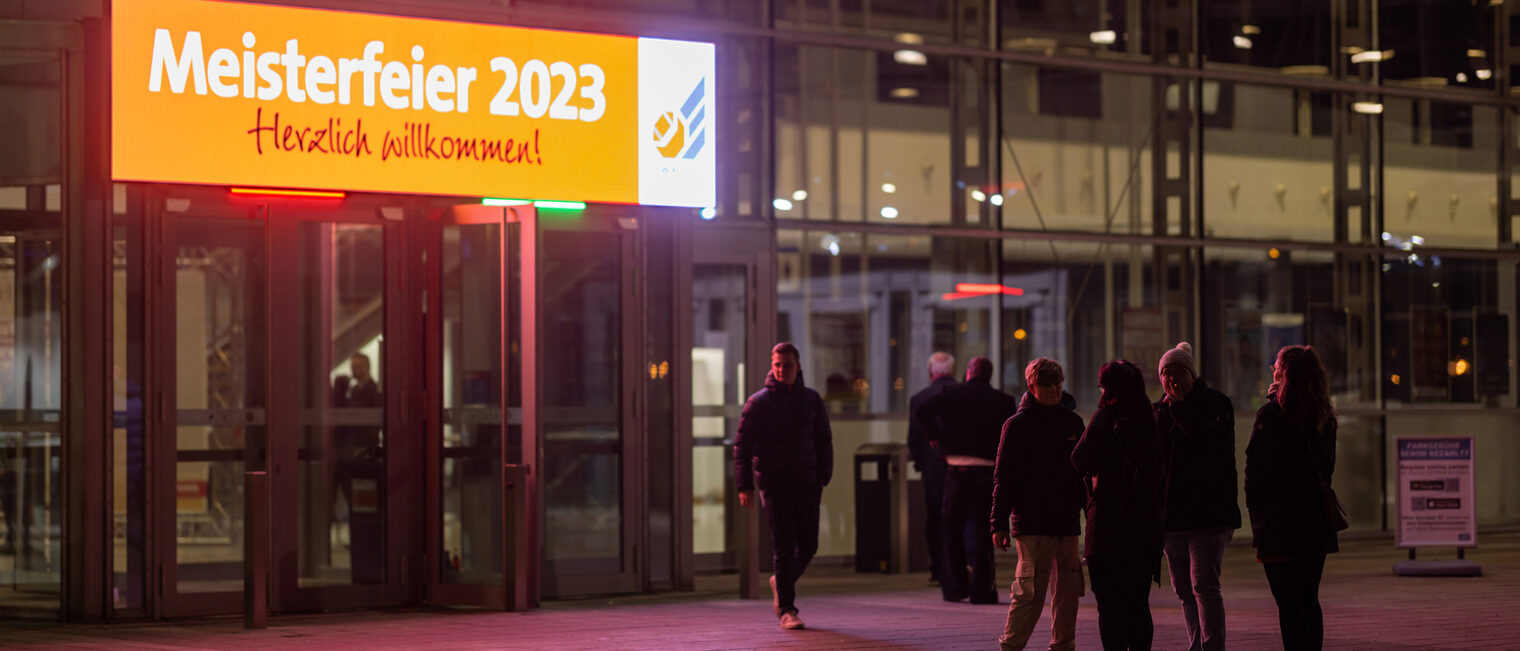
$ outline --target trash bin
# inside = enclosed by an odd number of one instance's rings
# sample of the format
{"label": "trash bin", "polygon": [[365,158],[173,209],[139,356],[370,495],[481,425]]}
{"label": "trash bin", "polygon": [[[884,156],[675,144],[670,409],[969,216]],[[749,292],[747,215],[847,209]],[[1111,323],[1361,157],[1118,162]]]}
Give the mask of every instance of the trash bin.
{"label": "trash bin", "polygon": [[854,460],[855,478],[856,572],[902,573],[908,571],[908,516],[907,473],[908,455],[907,446],[901,443],[870,443],[857,448]]}

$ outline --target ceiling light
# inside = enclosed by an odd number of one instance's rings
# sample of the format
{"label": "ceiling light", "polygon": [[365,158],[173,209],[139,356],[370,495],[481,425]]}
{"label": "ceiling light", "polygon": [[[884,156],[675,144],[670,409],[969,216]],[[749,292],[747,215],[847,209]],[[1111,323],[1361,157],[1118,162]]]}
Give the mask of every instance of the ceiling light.
{"label": "ceiling light", "polygon": [[1460,84],[1467,83],[1468,81],[1468,77],[1466,73],[1458,72],[1455,77],[1455,81]]}
{"label": "ceiling light", "polygon": [[900,64],[907,65],[922,66],[927,65],[927,56],[918,50],[896,50],[893,55],[894,61]]}
{"label": "ceiling light", "polygon": [[1422,236],[1416,235],[1412,235],[1410,241],[1414,244],[1424,246],[1425,240]]}
{"label": "ceiling light", "polygon": [[972,190],[971,196],[975,201],[982,202],[986,200],[987,198],[986,194],[980,190]]}
{"label": "ceiling light", "polygon": [[1384,51],[1365,51],[1353,54],[1351,58],[1351,63],[1357,63],[1380,62],[1390,60],[1394,55],[1394,50],[1388,50]]}
{"label": "ceiling light", "polygon": [[1479,49],[1470,49],[1466,51],[1469,58],[1483,58],[1487,56],[1486,51]]}
{"label": "ceiling light", "polygon": [[799,189],[792,193],[792,199],[795,201],[803,201],[807,199],[808,195],[807,191]]}
{"label": "ceiling light", "polygon": [[1237,35],[1232,38],[1233,43],[1236,48],[1248,50],[1252,48],[1252,42],[1248,37]]}
{"label": "ceiling light", "polygon": [[773,200],[773,207],[779,211],[788,211],[793,209],[793,203],[789,200],[782,198],[777,198]]}
{"label": "ceiling light", "polygon": [[1374,115],[1383,113],[1384,109],[1383,103],[1375,102],[1355,102],[1352,106],[1353,111],[1363,114]]}
{"label": "ceiling light", "polygon": [[1242,26],[1241,33],[1247,35],[1256,35],[1261,33],[1261,29],[1259,26],[1246,24]]}
{"label": "ceiling light", "polygon": [[895,34],[894,40],[898,43],[912,45],[918,45],[923,44],[924,40],[922,36],[918,34],[909,32]]}
{"label": "ceiling light", "polygon": [[705,207],[700,212],[701,218],[705,220],[714,220],[717,214],[715,208],[711,207]]}
{"label": "ceiling light", "polygon": [[891,183],[882,183],[881,188],[882,192],[890,194],[895,193],[896,189],[895,184]]}
{"label": "ceiling light", "polygon": [[1477,79],[1482,80],[1489,80],[1492,76],[1492,71],[1488,69],[1480,69],[1475,71],[1475,75]]}
{"label": "ceiling light", "polygon": [[886,219],[895,219],[899,216],[899,212],[895,207],[889,206],[885,206],[880,211],[881,216]]}
{"label": "ceiling light", "polygon": [[1090,41],[1095,44],[1106,45],[1116,43],[1117,33],[1113,30],[1092,31],[1089,35]]}
{"label": "ceiling light", "polygon": [[919,92],[916,88],[906,87],[893,88],[889,93],[892,98],[903,99],[909,99],[919,97]]}
{"label": "ceiling light", "polygon": [[990,198],[990,203],[996,206],[1000,206],[1003,205],[1004,201],[1003,195],[999,194],[993,194]]}

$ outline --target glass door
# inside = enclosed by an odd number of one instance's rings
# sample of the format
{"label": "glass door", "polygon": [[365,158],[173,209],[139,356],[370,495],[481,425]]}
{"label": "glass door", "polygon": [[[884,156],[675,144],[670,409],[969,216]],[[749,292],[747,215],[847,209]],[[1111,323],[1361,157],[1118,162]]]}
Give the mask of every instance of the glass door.
{"label": "glass door", "polygon": [[638,591],[640,584],[637,541],[643,540],[642,485],[637,481],[643,443],[634,413],[642,361],[638,335],[640,307],[634,296],[637,222],[634,218],[596,219],[581,214],[545,215],[538,222],[533,283],[535,322],[541,333],[542,362],[535,367],[541,390],[541,414],[543,517],[543,591],[549,597]]}
{"label": "glass door", "polygon": [[517,610],[535,606],[528,528],[531,521],[529,467],[524,461],[521,373],[524,348],[522,340],[519,241],[524,222],[532,226],[532,209],[459,205],[439,212],[427,225],[426,345],[427,423],[426,572],[431,603]]}
{"label": "glass door", "polygon": [[400,207],[373,204],[371,199],[349,198],[340,206],[308,201],[277,202],[270,205],[270,233],[283,262],[271,268],[272,295],[281,318],[271,320],[271,338],[281,343],[271,356],[272,390],[271,486],[273,510],[271,548],[276,562],[272,563],[274,609],[292,611],[386,605],[406,601],[402,565],[407,532],[404,523],[410,501],[397,492],[407,486],[408,461],[417,457],[421,442],[400,419],[406,362],[390,334],[397,321],[398,272],[388,260],[401,254],[401,227],[380,217],[384,210],[400,213]]}
{"label": "glass door", "polygon": [[157,373],[165,407],[156,410],[155,458],[167,461],[155,475],[157,500],[162,577],[160,606],[162,616],[191,616],[239,612],[243,585],[243,475],[245,468],[262,468],[267,428],[267,209],[263,206],[220,206],[202,211],[184,199],[168,199],[162,221],[166,254],[160,257],[159,279],[168,303],[158,311],[158,339],[166,350]]}

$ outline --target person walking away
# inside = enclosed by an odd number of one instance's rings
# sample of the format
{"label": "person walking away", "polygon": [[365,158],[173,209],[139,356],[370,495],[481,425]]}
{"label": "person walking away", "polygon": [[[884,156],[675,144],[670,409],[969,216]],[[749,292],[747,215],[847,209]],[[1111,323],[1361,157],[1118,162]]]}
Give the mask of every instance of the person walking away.
{"label": "person walking away", "polygon": [[1148,599],[1151,582],[1159,582],[1163,535],[1160,443],[1141,371],[1125,359],[1106,363],[1099,371],[1100,405],[1071,456],[1072,464],[1085,475],[1087,489],[1085,558],[1098,611],[1100,637],[1105,651],[1149,651],[1153,637],[1153,624]]}
{"label": "person walking away", "polygon": [[[941,587],[943,600],[950,601],[967,599],[974,604],[998,604],[992,540],[980,532],[980,523],[992,509],[993,475],[1002,426],[1018,409],[1018,400],[990,386],[994,367],[987,357],[975,357],[967,364],[965,383],[948,387],[920,407],[921,426],[933,442],[937,442],[947,465],[942,506],[943,561],[941,565]],[[966,526],[973,521],[976,534],[971,541],[970,576],[967,575]]]}
{"label": "person walking away", "polygon": [[994,546],[1007,551],[1011,536],[1018,554],[1015,578],[1011,586],[1011,603],[999,643],[1003,651],[1023,650],[1039,618],[1053,574],[1055,585],[1051,608],[1051,650],[1067,651],[1074,650],[1078,601],[1084,591],[1084,579],[1077,547],[1084,488],[1069,458],[1083,430],[1083,421],[1075,412],[1075,399],[1063,390],[1064,372],[1057,362],[1043,357],[1035,359],[1024,369],[1028,391],[1022,396],[1017,413],[1004,423],[997,452],[992,499],[991,528]]}
{"label": "person walking away", "polygon": [[734,445],[734,468],[740,503],[745,509],[754,505],[756,488],[769,525],[772,542],[774,575],[770,578],[774,609],[783,629],[794,630],[806,628],[795,605],[795,584],[817,551],[821,492],[829,484],[834,466],[831,430],[822,399],[817,392],[805,386],[800,369],[800,351],[789,342],[781,342],[773,348],[770,371],[763,388],[750,396],[742,410]]}
{"label": "person walking away", "polygon": [[1327,374],[1314,348],[1305,346],[1284,346],[1277,356],[1267,403],[1259,408],[1246,451],[1245,492],[1258,561],[1262,563],[1278,609],[1283,648],[1292,651],[1318,651],[1323,645],[1323,616],[1318,594],[1327,554],[1339,551],[1336,531],[1326,518],[1324,492],[1331,483],[1335,465],[1337,421],[1330,403]]}
{"label": "person walking away", "polygon": [[1164,549],[1173,588],[1181,604],[1189,640],[1188,651],[1224,651],[1226,638],[1225,609],[1219,584],[1225,548],[1242,522],[1237,500],[1237,478],[1235,452],[1234,408],[1229,398],[1197,377],[1192,346],[1184,341],[1162,355],[1158,369],[1164,397],[1152,406],[1165,457],[1165,528]]}
{"label": "person walking away", "polygon": [[931,442],[918,422],[920,408],[924,402],[940,394],[946,388],[956,384],[953,378],[955,358],[946,352],[938,351],[930,356],[927,363],[930,385],[911,396],[909,404],[909,422],[908,445],[914,468],[921,473],[925,504],[925,526],[924,535],[929,555],[929,573],[931,583],[940,581],[939,568],[942,555],[942,533],[941,516],[946,466],[936,441]]}

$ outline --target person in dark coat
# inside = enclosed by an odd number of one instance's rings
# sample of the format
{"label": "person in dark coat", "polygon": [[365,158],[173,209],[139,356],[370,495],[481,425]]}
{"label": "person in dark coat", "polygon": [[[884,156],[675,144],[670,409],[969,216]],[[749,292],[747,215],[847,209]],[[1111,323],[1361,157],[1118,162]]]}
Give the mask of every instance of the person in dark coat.
{"label": "person in dark coat", "polygon": [[1277,356],[1267,403],[1259,409],[1246,452],[1245,493],[1258,560],[1262,563],[1278,608],[1283,647],[1293,651],[1321,649],[1323,641],[1323,617],[1318,593],[1327,554],[1338,551],[1337,533],[1325,516],[1324,493],[1334,473],[1337,423],[1329,398],[1327,375],[1313,347],[1287,346]]}
{"label": "person in dark coat", "polygon": [[1078,602],[1084,591],[1084,578],[1077,546],[1084,490],[1080,476],[1070,462],[1071,453],[1083,431],[1083,421],[1075,412],[1075,398],[1062,390],[1065,374],[1057,362],[1043,357],[1033,360],[1024,371],[1029,390],[1023,395],[1017,413],[1004,423],[997,452],[992,499],[991,528],[994,546],[1007,551],[1011,535],[1018,551],[1016,577],[1011,586],[1011,602],[999,647],[1005,651],[1023,650],[1038,620],[1052,575],[1056,581],[1051,607],[1051,650],[1074,650]]}
{"label": "person in dark coat", "polygon": [[748,508],[755,504],[754,491],[758,487],[761,506],[765,511],[772,541],[774,575],[770,578],[774,609],[784,630],[804,629],[795,604],[795,584],[817,551],[822,487],[829,485],[833,470],[833,452],[831,431],[825,405],[817,392],[805,386],[800,369],[798,349],[790,343],[782,342],[773,347],[771,369],[763,388],[750,396],[742,410],[734,445],[734,471],[741,506]]}
{"label": "person in dark coat", "polygon": [[992,508],[993,476],[1002,425],[1017,412],[1018,400],[990,386],[993,365],[987,357],[975,357],[968,363],[965,383],[945,388],[939,395],[927,400],[919,409],[920,425],[940,450],[947,464],[942,507],[943,562],[941,566],[941,595],[947,602],[968,599],[973,605],[998,603],[992,543],[989,537],[978,532],[971,541],[971,571],[968,582],[965,532],[969,521],[974,521],[978,528]]}
{"label": "person in dark coat", "polygon": [[915,469],[922,473],[925,504],[925,527],[924,534],[930,558],[930,582],[939,582],[939,567],[942,556],[942,527],[941,522],[942,498],[946,466],[937,444],[929,440],[918,420],[919,409],[925,401],[940,394],[945,388],[956,385],[953,376],[955,358],[946,352],[935,352],[928,359],[928,372],[931,384],[910,397],[908,443],[910,455]]}
{"label": "person in dark coat", "polygon": [[1100,368],[1099,383],[1102,394],[1098,409],[1071,455],[1072,464],[1085,475],[1088,493],[1085,556],[1098,611],[1100,634],[1105,651],[1133,650],[1144,651],[1151,649],[1154,628],[1147,597],[1152,582],[1159,583],[1163,534],[1161,445],[1141,371],[1128,361],[1114,360]]}
{"label": "person in dark coat", "polygon": [[1186,341],[1163,354],[1158,369],[1164,396],[1152,406],[1165,455],[1165,553],[1169,566],[1172,585],[1180,601],[1189,638],[1189,651],[1223,651],[1225,647],[1225,611],[1220,586],[1223,552],[1242,522],[1238,503],[1233,406],[1229,398],[1197,377],[1192,348]]}

